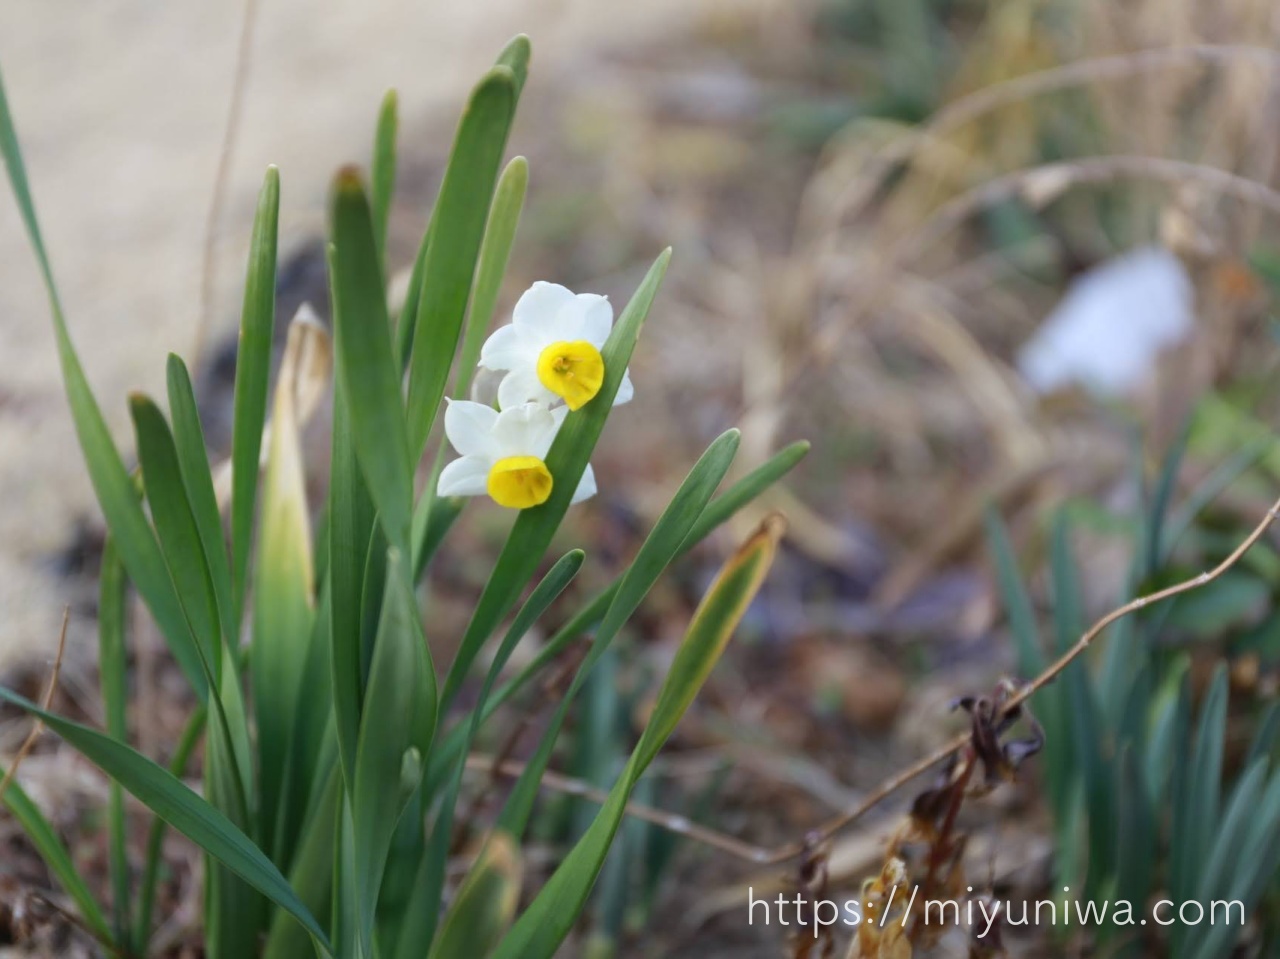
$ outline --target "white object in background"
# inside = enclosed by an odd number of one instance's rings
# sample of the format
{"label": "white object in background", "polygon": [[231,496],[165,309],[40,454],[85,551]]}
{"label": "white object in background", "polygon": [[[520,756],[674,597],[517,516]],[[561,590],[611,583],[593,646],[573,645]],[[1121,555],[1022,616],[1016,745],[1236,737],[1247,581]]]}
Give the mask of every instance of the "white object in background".
{"label": "white object in background", "polygon": [[1076,278],[1056,308],[1019,352],[1016,365],[1034,390],[1044,395],[1069,385],[1080,385],[1102,396],[1122,396],[1137,387],[1150,373],[1160,352],[1184,339],[1192,329],[1192,284],[1181,262],[1167,249],[1147,246],[1107,261]]}

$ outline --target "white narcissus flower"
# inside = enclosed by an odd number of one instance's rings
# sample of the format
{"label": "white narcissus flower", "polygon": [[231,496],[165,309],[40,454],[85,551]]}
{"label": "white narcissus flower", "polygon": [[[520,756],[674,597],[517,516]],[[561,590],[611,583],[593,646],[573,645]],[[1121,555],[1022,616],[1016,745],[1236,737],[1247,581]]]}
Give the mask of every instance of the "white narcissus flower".
{"label": "white narcissus flower", "polygon": [[[495,331],[481,348],[480,365],[491,370],[507,371],[498,389],[498,405],[504,410],[533,400],[550,406],[561,400],[572,410],[577,410],[595,397],[603,383],[605,371],[601,350],[613,325],[613,310],[607,298],[597,294],[576,294],[561,285],[538,281],[523,294],[514,308],[512,323]],[[632,399],[633,389],[629,376],[625,371],[613,404],[622,404]]]}
{"label": "white narcissus flower", "polygon": [[[450,400],[445,413],[445,431],[449,441],[462,457],[446,465],[439,476],[437,495],[448,497],[488,495],[501,506],[522,509],[543,504],[551,494],[555,480],[545,464],[545,457],[568,412],[565,406],[553,411],[538,403],[525,403],[499,412],[492,407],[470,401]],[[575,504],[597,493],[592,468],[588,465],[571,500]]]}

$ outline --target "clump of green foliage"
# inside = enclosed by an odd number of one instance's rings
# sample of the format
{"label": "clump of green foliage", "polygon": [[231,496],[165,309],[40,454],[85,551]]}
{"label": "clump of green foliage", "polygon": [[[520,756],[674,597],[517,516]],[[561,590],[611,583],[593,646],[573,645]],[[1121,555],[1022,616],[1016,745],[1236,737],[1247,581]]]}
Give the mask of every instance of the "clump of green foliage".
{"label": "clump of green foliage", "polygon": [[[1261,573],[1276,562],[1271,546],[1258,542],[1243,563],[1199,589],[1121,619],[1110,628],[1098,656],[1077,659],[1036,696],[1037,713],[1045,729],[1044,782],[1055,825],[1056,885],[1093,904],[1129,902],[1136,916],[1160,895],[1175,903],[1239,903],[1267,941],[1261,954],[1272,955],[1278,941],[1274,908],[1280,852],[1280,704],[1241,703],[1237,711],[1253,731],[1246,749],[1230,753],[1228,657],[1257,649],[1257,639],[1275,632],[1275,614],[1255,615]],[[1186,563],[1200,561],[1206,570],[1225,558],[1243,535],[1218,536],[1202,522],[1201,509],[1274,446],[1243,448],[1174,506],[1174,491],[1189,429],[1170,452],[1134,520],[1118,524],[1095,509],[1058,513],[1049,532],[1049,579],[1053,644],[1041,643],[1035,609],[1004,525],[993,515],[988,518],[989,539],[1022,674],[1036,676],[1077,641],[1085,626],[1080,571],[1070,544],[1075,523],[1120,530],[1132,543],[1132,563],[1118,605],[1194,576]],[[1176,922],[1166,930],[1101,921],[1091,934],[1114,955],[1149,955],[1156,946],[1175,959],[1224,959],[1234,953],[1242,933],[1238,911],[1233,921]],[[1219,659],[1204,690],[1195,689],[1193,663],[1207,657]]]}
{"label": "clump of green foliage", "polygon": [[[87,469],[110,531],[102,564],[100,623],[105,732],[70,721],[0,686],[0,700],[32,713],[109,775],[114,785],[107,815],[112,886],[109,908],[97,901],[56,832],[15,782],[2,797],[106,952],[137,958],[148,952],[163,830],[176,828],[207,854],[204,924],[206,953],[219,959],[255,956],[549,958],[574,927],[622,823],[628,800],[710,672],[768,569],[781,529],[769,521],[727,563],[698,608],[630,757],[573,848],[522,912],[522,848],[540,784],[569,711],[600,660],[666,568],[794,466],[807,447],[795,444],[716,495],[740,444],[734,429],[714,441],[690,472],[622,574],[556,631],[527,666],[498,683],[516,646],[580,571],[585,554],[571,549],[534,583],[602,429],[669,259],[664,252],[647,273],[602,350],[606,376],[598,397],[568,416],[545,460],[556,484],[547,502],[518,513],[447,672],[438,680],[417,588],[465,502],[436,496],[441,456],[416,494],[416,466],[428,451],[449,382],[462,394],[493,312],[524,199],[528,165],[519,157],[502,164],[529,61],[529,43],[521,36],[508,46],[471,94],[413,271],[407,300],[393,324],[384,275],[386,226],[395,176],[396,105],[389,95],[377,126],[370,190],[353,167],[336,174],[331,197],[329,248],[336,367],[328,490],[314,537],[306,501],[291,376],[281,374],[269,431],[266,426],[277,254],[278,175],[269,169],[259,198],[248,265],[236,373],[229,515],[224,527],[188,369],[175,355],[168,366],[168,415],[148,396],[130,399],[139,470],[130,475],[86,379],[62,311],[7,101],[0,86],[0,151],[47,286],[66,390]],[[446,877],[466,757],[481,724],[584,634],[593,640],[462,883],[452,889]],[[126,727],[126,595],[130,588],[142,598],[199,702],[168,771],[130,747]],[[122,797],[127,791],[156,813],[140,871],[132,867]],[[457,701],[462,683],[496,640],[477,698],[464,710]],[[204,797],[178,779],[199,741],[204,740]],[[324,335],[295,321],[289,339]],[[265,475],[258,479],[263,434],[268,435]]]}

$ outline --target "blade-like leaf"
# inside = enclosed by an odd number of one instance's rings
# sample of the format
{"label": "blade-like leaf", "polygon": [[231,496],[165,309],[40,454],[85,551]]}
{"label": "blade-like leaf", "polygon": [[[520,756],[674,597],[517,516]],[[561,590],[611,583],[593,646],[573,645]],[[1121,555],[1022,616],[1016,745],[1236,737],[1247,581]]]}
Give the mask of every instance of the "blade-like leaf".
{"label": "blade-like leaf", "polygon": [[216,681],[221,662],[222,641],[216,602],[197,523],[185,491],[173,436],[161,412],[147,396],[135,394],[130,397],[130,411],[134,422],[144,487],[162,549],[194,638],[199,645]]}
{"label": "blade-like leaf", "polygon": [[730,430],[713,442],[692,469],[647,538],[625,574],[597,630],[591,647],[557,709],[543,731],[540,743],[515,785],[499,820],[502,827],[518,838],[523,836],[546,768],[572,703],[587,677],[678,551],[699,515],[703,512],[716,488],[727,472],[740,442],[738,430]]}
{"label": "blade-like leaf", "polygon": [[197,528],[214,593],[218,617],[225,641],[235,646],[238,637],[231,573],[213,481],[193,388],[187,367],[179,357],[170,353],[167,366],[168,399],[173,423],[173,434],[183,483]]}
{"label": "blade-like leaf", "polygon": [[550,959],[573,926],[602,867],[610,845],[623,818],[631,791],[689,706],[714,667],[768,571],[784,526],[780,517],[771,517],[727,562],[699,606],[665,680],[643,734],[627,766],[594,822],[495,950],[489,959]]}
{"label": "blade-like leaf", "polygon": [[295,383],[308,338],[323,336],[323,329],[304,319],[292,322],[275,391],[254,578],[253,641],[250,658],[250,675],[257,726],[257,749],[260,774],[257,837],[282,869],[289,861],[302,809],[284,809],[299,696],[310,655],[314,625],[314,578],[310,523],[300,437],[295,405]]}
{"label": "blade-like leaf", "polygon": [[326,955],[332,954],[323,931],[299,900],[289,884],[261,850],[229,820],[170,773],[130,748],[97,731],[41,709],[37,705],[6,688],[0,686],[0,699],[43,720],[46,725],[148,807],[203,849],[300,921]]}
{"label": "blade-like leaf", "polygon": [[79,442],[94,490],[129,576],[155,618],[181,668],[201,699],[208,694],[198,655],[162,555],[87,379],[70,337],[37,217],[3,82],[0,77],[0,149],[19,211],[38,262],[48,295],[64,383]]}
{"label": "blade-like leaf", "polygon": [[520,642],[577,574],[585,557],[581,550],[574,550],[561,557],[534,590],[512,622],[491,664],[469,719],[459,727],[465,735],[439,804],[439,812],[426,850],[419,865],[409,901],[417,906],[405,916],[394,954],[403,959],[415,959],[426,952],[433,939],[451,846],[453,819],[465,766],[466,753],[479,726],[486,702],[504,668]]}
{"label": "blade-like leaf", "polygon": [[[103,546],[100,569],[98,619],[100,688],[108,734],[120,742],[127,742],[127,660],[125,619],[127,584],[124,569],[109,535]],[[108,795],[108,851],[112,891],[113,917],[116,942],[128,943],[130,935],[131,899],[123,791],[118,782],[111,781]]]}
{"label": "blade-like leaf", "polygon": [[517,157],[509,162],[498,181],[480,249],[462,349],[459,358],[454,396],[467,396],[496,305],[514,241],[528,186],[529,168],[525,157]]}
{"label": "blade-like leaf", "polygon": [[332,247],[330,251],[338,377],[342,381],[357,457],[389,542],[408,557],[412,498],[412,467],[405,435],[405,421],[393,351],[381,271],[378,260],[369,205],[357,170],[346,168],[335,178],[331,206]]}
{"label": "blade-like leaf", "polygon": [[372,167],[371,190],[374,234],[380,262],[385,267],[385,262],[389,216],[393,198],[396,175],[396,144],[398,129],[398,107],[396,90],[388,90],[383,99],[379,112],[375,136]]}
{"label": "blade-like leaf", "polygon": [[510,68],[496,65],[477,85],[463,114],[432,216],[431,241],[427,248],[413,334],[407,409],[409,449],[415,461],[421,457],[446,385],[459,340],[489,209],[515,110],[517,94],[515,76]]}
{"label": "blade-like leaf", "polygon": [[[808,452],[809,442],[801,441],[790,445],[735,483],[707,506],[680,547],[677,557],[692,548],[797,465]],[[497,689],[487,701],[480,715],[481,724],[523,688],[569,645],[598,623],[613,601],[621,582],[620,578],[595,597],[552,636],[528,665],[509,681]],[[465,728],[460,726],[450,730],[433,754],[428,781],[432,794],[447,764],[457,758]]]}
{"label": "blade-like leaf", "polygon": [[[315,814],[307,819],[296,859],[290,871],[290,883],[309,910],[323,923],[331,908],[338,811],[344,802],[339,771],[332,767],[329,778],[322,791]],[[307,954],[312,946],[304,928],[286,911],[278,911],[273,919],[262,959],[293,959]]]}
{"label": "blade-like leaf", "polygon": [[[142,879],[138,896],[139,907],[134,927],[134,937],[135,951],[140,955],[147,955],[150,936],[155,895],[160,872],[162,845],[168,826],[163,818],[154,815],[147,842]],[[170,773],[176,778],[181,778],[205,728],[206,710],[201,706],[191,715],[175,748],[169,766]]]}
{"label": "blade-like leaf", "polygon": [[519,847],[508,834],[497,832],[490,836],[459,889],[427,959],[450,959],[487,956],[509,925],[518,905],[522,878],[522,866]]}
{"label": "blade-like leaf", "polygon": [[344,782],[349,792],[354,782],[355,756],[363,694],[362,675],[362,613],[361,606],[366,554],[375,522],[373,506],[357,462],[342,377],[338,377],[335,384],[330,475],[330,503],[328,536],[330,660],[335,727]]}
{"label": "blade-like leaf", "polygon": [[360,922],[361,955],[371,955],[374,917],[386,861],[398,820],[420,784],[436,726],[437,704],[436,683],[416,604],[404,565],[407,559],[393,549],[388,555],[385,598],[371,666],[367,699],[361,720],[352,803],[355,852],[355,885],[358,897],[355,913]]}
{"label": "blade-like leaf", "polygon": [[[508,164],[498,184],[481,248],[472,298],[466,321],[464,341],[459,360],[454,396],[467,396],[497,300],[524,200],[528,177],[527,160],[518,156]],[[414,511],[412,530],[414,554],[414,580],[418,581],[430,558],[461,511],[463,499],[442,502],[436,495],[436,485],[444,463],[446,448],[443,443],[436,456],[427,486]]]}
{"label": "blade-like leaf", "polygon": [[250,246],[240,331],[237,349],[233,412],[231,521],[233,588],[235,623],[240,622],[248,576],[264,419],[266,414],[268,381],[275,313],[275,290],[278,240],[279,176],[275,167],[268,167],[259,196]]}
{"label": "blade-like leaf", "polygon": [[511,70],[515,80],[517,97],[521,92],[527,79],[532,50],[530,41],[527,35],[519,34],[510,41],[500,54],[496,61],[497,65],[504,66]]}
{"label": "blade-like leaf", "polygon": [[[112,944],[117,941],[99,905],[57,832],[15,780],[10,780],[0,800],[36,850],[49,872],[75,903],[81,917],[89,928],[103,943]],[[0,766],[0,782],[5,778],[6,770]]]}

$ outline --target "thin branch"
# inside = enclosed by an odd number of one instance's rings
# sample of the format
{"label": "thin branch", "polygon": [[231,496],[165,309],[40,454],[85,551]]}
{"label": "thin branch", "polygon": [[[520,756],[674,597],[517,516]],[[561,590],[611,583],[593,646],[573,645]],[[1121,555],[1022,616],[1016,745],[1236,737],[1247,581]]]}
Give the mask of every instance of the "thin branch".
{"label": "thin branch", "polygon": [[[1055,679],[1065,668],[1086,651],[1095,639],[1109,626],[1120,619],[1147,606],[1203,586],[1215,580],[1237,563],[1244,554],[1261,538],[1280,515],[1279,499],[1249,535],[1215,568],[1151,594],[1137,598],[1109,612],[1091,626],[1067,652],[1005,702],[1000,715],[1005,715]],[[825,824],[817,831],[820,836],[830,836],[848,826],[907,783],[950,757],[970,742],[970,735],[965,733],[884,782],[855,807]],[[780,862],[800,854],[805,847],[802,843],[793,843],[775,850],[771,855],[770,862]]]}
{"label": "thin branch", "polygon": [[232,158],[238,134],[249,70],[252,41],[259,0],[246,0],[236,55],[229,108],[220,149],[203,241],[200,296],[200,312],[197,318],[192,356],[193,365],[199,360],[212,315],[216,240],[217,230],[225,200]]}
{"label": "thin branch", "polygon": [[[42,709],[48,712],[57,686],[64,654],[69,621],[69,607],[65,607],[56,656],[46,690],[41,702]],[[29,754],[44,729],[44,722],[38,719],[22,744],[7,772],[0,781],[0,801],[4,795],[22,763]]]}

